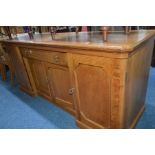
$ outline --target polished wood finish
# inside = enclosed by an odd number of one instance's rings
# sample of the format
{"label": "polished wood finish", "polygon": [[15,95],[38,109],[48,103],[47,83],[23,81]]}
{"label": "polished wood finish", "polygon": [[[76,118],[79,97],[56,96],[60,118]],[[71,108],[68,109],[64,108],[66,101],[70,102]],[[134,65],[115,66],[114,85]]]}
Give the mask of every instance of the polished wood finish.
{"label": "polished wood finish", "polygon": [[35,59],[42,61],[50,62],[51,63],[60,65],[67,66],[67,58],[65,53],[55,52],[56,51],[51,52],[47,50],[43,50],[31,49],[21,48],[22,55],[25,57]]}
{"label": "polished wood finish", "polygon": [[[68,66],[67,55],[66,53],[55,52],[55,51],[51,52],[46,50],[30,49],[24,48],[20,48],[20,50],[24,58],[24,60],[27,70],[29,70],[28,73],[32,82],[30,83],[33,83],[36,90],[36,94],[40,95],[62,107],[68,111],[73,114],[75,114],[75,112],[73,104],[73,99],[72,94],[69,94],[69,90],[71,89],[70,75]],[[63,76],[63,80],[61,80],[62,78]]]}
{"label": "polished wood finish", "polygon": [[131,31],[128,35],[123,32],[109,32],[108,41],[104,42],[101,32],[81,33],[70,33],[56,34],[54,40],[51,36],[51,34],[36,34],[31,41],[27,35],[22,35],[17,39],[3,41],[9,51],[15,51],[13,52],[9,52],[18,72],[22,72],[22,75],[18,75],[20,84],[25,86],[28,93],[33,92],[34,95],[40,95],[55,103],[57,105],[75,115],[78,126],[82,128],[133,128],[142,113],[144,109],[145,98],[150,65],[155,31]]}
{"label": "polished wood finish", "polygon": [[[126,93],[125,108],[124,115],[125,113],[124,121],[125,125],[125,127],[129,127],[131,125],[139,111],[141,110],[144,105],[146,93],[148,78],[150,65],[152,53],[153,45],[153,40],[149,40],[149,41],[143,44],[142,46],[135,50],[135,54],[133,55],[128,59],[127,70],[126,74],[127,74],[126,86],[125,95]],[[129,120],[127,121],[125,121],[125,120]]]}
{"label": "polished wood finish", "polygon": [[140,31],[133,31],[128,34],[130,35],[128,35],[123,32],[109,32],[108,35],[108,42],[104,43],[103,36],[99,33],[101,32],[79,32],[77,36],[75,32],[65,33],[57,33],[54,40],[52,38],[50,34],[51,33],[39,34],[35,34],[33,39],[31,40],[28,35],[29,34],[19,34],[18,37],[11,40],[5,40],[5,42],[7,42],[11,43],[15,45],[26,46],[33,47],[41,49],[52,49],[56,48],[57,51],[61,51],[59,50],[65,51],[69,50],[69,52],[77,53],[81,50],[87,50],[87,52],[89,52],[93,53],[94,50],[96,55],[99,51],[101,55],[107,53],[105,54],[113,53],[117,52],[118,57],[118,53],[127,53],[131,52],[132,53],[134,49],[138,47],[142,43],[146,41],[151,37],[153,36],[153,30],[142,30]]}
{"label": "polished wood finish", "polygon": [[[110,127],[110,85],[109,72],[108,70],[109,66],[107,59],[102,58],[93,56],[89,56],[75,55],[73,56],[74,66],[75,87],[76,88],[78,109],[79,113],[79,119],[82,121],[87,122],[90,124],[98,124],[103,127],[108,128]],[[100,91],[102,90],[107,90],[105,91]]]}

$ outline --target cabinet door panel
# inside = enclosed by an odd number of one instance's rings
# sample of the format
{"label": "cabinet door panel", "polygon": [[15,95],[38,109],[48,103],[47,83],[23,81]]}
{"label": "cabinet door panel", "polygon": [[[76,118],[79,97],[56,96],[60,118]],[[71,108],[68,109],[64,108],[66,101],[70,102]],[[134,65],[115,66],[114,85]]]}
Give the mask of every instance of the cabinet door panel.
{"label": "cabinet door panel", "polygon": [[33,59],[29,59],[29,63],[32,73],[36,86],[37,90],[38,93],[43,96],[50,100],[51,100],[51,96],[49,87],[46,73],[45,67],[43,62]]}
{"label": "cabinet door panel", "polygon": [[74,68],[74,75],[76,91],[76,95],[78,108],[79,117],[78,118],[78,122],[80,122],[92,128],[109,128],[110,126],[110,79],[105,69],[105,65],[103,68],[102,64],[98,65],[97,64],[97,60],[92,59],[88,57],[85,59],[76,59],[76,65]]}
{"label": "cabinet door panel", "polygon": [[71,87],[70,81],[70,77],[68,68],[56,65],[49,64],[47,68],[48,79],[54,96],[55,102],[67,109],[73,110],[73,100],[72,95],[69,94],[69,90]]}
{"label": "cabinet door panel", "polygon": [[108,108],[110,100],[109,86],[109,81],[103,69],[99,67],[97,67],[86,65],[81,65],[77,68],[76,72],[76,76],[78,88],[80,103],[80,111],[86,118],[104,126],[107,126],[108,124],[108,116],[109,110]]}

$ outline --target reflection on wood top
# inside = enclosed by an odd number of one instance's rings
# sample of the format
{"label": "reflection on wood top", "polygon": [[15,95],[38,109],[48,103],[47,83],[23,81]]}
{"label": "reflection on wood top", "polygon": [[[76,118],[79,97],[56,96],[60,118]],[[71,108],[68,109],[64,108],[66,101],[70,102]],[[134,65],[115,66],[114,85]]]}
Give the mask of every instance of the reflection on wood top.
{"label": "reflection on wood top", "polygon": [[103,41],[103,37],[101,33],[99,32],[79,32],[77,35],[75,32],[65,33],[58,33],[55,35],[55,39],[52,39],[51,34],[49,33],[45,33],[41,34],[37,33],[34,35],[34,39],[30,39],[28,35],[29,34],[19,34],[18,37],[14,38],[11,40],[4,40],[2,41],[7,42],[25,44],[31,44],[44,46],[48,46],[65,48],[76,48],[85,49],[107,51],[129,52],[133,50],[146,40],[154,36],[155,36],[155,30],[141,30],[137,31],[131,31],[128,35],[123,32],[109,32],[108,37],[108,41],[106,42]]}

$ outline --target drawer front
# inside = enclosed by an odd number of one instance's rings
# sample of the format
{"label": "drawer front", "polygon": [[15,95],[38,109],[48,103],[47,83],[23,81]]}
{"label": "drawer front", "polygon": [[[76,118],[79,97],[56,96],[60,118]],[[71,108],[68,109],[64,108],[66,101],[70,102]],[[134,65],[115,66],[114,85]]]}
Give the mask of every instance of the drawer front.
{"label": "drawer front", "polygon": [[22,55],[25,57],[32,58],[39,60],[44,61],[51,63],[60,65],[67,66],[68,62],[67,64],[67,54],[65,53],[56,52],[52,51],[41,50],[33,49],[21,48]]}

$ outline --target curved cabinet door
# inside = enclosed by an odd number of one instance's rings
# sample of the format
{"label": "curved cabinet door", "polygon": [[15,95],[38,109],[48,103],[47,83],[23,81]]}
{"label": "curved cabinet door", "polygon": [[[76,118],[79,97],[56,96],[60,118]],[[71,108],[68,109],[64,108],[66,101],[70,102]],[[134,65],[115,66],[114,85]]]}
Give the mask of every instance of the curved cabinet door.
{"label": "curved cabinet door", "polygon": [[50,87],[53,93],[54,99],[57,104],[58,105],[62,107],[70,112],[74,114],[73,99],[72,94],[69,93],[69,91],[71,88],[70,76],[69,69],[66,67],[65,67],[58,65],[51,64],[47,64],[47,73],[49,84],[50,82]]}
{"label": "curved cabinet door", "polygon": [[82,56],[74,56],[74,75],[76,91],[77,107],[79,115],[77,119],[77,122],[79,126],[94,128],[109,128],[110,126],[110,79],[107,72],[105,68],[109,67],[104,64],[101,63],[103,62],[94,58],[96,57]]}

